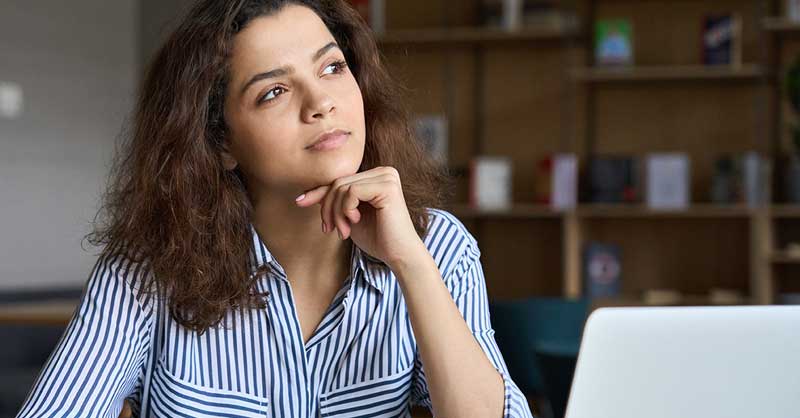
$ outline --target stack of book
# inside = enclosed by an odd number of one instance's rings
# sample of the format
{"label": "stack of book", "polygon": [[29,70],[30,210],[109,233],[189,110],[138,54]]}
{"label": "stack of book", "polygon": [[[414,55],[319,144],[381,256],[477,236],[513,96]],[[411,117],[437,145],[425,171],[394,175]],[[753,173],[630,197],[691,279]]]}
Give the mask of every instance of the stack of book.
{"label": "stack of book", "polygon": [[510,30],[516,30],[525,27],[548,28],[558,30],[577,29],[578,23],[577,14],[559,7],[556,0],[482,0],[482,10],[483,22],[486,27]]}

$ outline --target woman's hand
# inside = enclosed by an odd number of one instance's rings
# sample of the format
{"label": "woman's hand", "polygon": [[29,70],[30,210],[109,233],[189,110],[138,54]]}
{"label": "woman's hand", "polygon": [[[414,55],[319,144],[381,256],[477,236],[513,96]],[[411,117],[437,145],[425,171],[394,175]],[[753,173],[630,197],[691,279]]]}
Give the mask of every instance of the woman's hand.
{"label": "woman's hand", "polygon": [[424,245],[415,230],[404,199],[399,173],[392,167],[377,167],[357,174],[336,179],[332,184],[315,188],[298,197],[297,204],[303,208],[320,203],[320,213],[323,226],[323,231],[327,233],[337,229],[341,239],[352,238],[356,245],[370,255],[383,261],[391,267],[397,262],[417,253]]}

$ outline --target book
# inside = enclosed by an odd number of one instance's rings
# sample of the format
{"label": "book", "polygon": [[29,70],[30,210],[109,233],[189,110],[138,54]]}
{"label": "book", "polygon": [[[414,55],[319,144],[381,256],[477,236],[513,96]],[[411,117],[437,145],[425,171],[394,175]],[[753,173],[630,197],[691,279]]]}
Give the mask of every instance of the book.
{"label": "book", "polygon": [[585,293],[588,298],[611,298],[619,296],[620,292],[622,272],[621,255],[621,250],[619,246],[614,244],[598,242],[589,242],[584,246],[583,270],[585,285]]}
{"label": "book", "polygon": [[414,118],[414,124],[415,134],[417,138],[422,144],[425,150],[436,160],[442,164],[447,164],[448,160],[448,127],[447,118],[441,114],[429,114],[427,115],[420,115]]}
{"label": "book", "polygon": [[633,64],[634,58],[633,51],[632,26],[630,21],[626,19],[600,19],[595,22],[595,61],[597,65],[628,65]]}
{"label": "book", "polygon": [[558,154],[553,157],[552,184],[552,196],[549,203],[552,208],[558,210],[567,210],[575,208],[577,203],[578,171],[578,163],[576,154]]}
{"label": "book", "polygon": [[573,208],[577,205],[578,171],[578,162],[576,154],[557,154],[540,160],[537,166],[536,181],[536,191],[535,202],[547,205],[556,210],[568,210]]}
{"label": "book", "polygon": [[559,6],[558,1],[554,0],[482,0],[481,7],[482,21],[486,27],[512,30],[522,27],[548,28],[564,30],[578,28],[578,18],[576,13]]}
{"label": "book", "polygon": [[740,305],[745,303],[746,299],[742,292],[736,289],[722,288],[712,288],[709,292],[708,298],[710,303],[713,305]]}
{"label": "book", "polygon": [[712,175],[712,182],[710,192],[710,201],[717,204],[731,204],[736,203],[739,199],[737,186],[739,175],[736,169],[736,164],[732,155],[725,154],[717,158],[714,165],[714,171]]}
{"label": "book", "polygon": [[647,156],[646,163],[646,180],[647,184],[646,193],[646,203],[652,209],[688,209],[690,202],[690,167],[688,155],[681,153],[655,153]]}
{"label": "book", "polygon": [[771,168],[771,164],[769,160],[755,152],[750,151],[744,154],[741,158],[741,170],[742,174],[741,179],[741,201],[751,207],[759,207],[767,205],[771,200],[770,186]]}
{"label": "book", "polygon": [[645,305],[657,306],[674,305],[678,305],[684,302],[684,296],[679,290],[665,288],[663,289],[648,289],[643,292],[642,300]]}
{"label": "book", "polygon": [[772,165],[770,161],[756,152],[749,152],[739,155],[732,155],[728,154],[718,157],[715,164],[715,170],[712,178],[711,201],[718,204],[745,204],[751,207],[757,207],[765,205],[771,201],[771,191],[769,186],[771,177]]}
{"label": "book", "polygon": [[594,156],[589,159],[587,174],[586,187],[586,200],[592,203],[633,203],[640,200],[640,172],[638,159],[630,156]]}
{"label": "book", "polygon": [[742,61],[742,26],[740,14],[732,13],[726,14],[714,14],[705,16],[703,20],[702,41],[702,60],[705,65],[741,65]]}
{"label": "book", "polygon": [[525,0],[482,0],[482,13],[485,26],[492,28],[498,28],[508,30],[516,30],[522,26],[522,14],[525,4]]}
{"label": "book", "polygon": [[800,0],[785,0],[784,14],[787,19],[794,22],[800,22]]}
{"label": "book", "polygon": [[476,156],[470,162],[470,176],[469,199],[470,207],[481,209],[507,209],[511,207],[512,197],[512,161],[509,157],[489,156]]}
{"label": "book", "polygon": [[359,13],[363,19],[372,29],[376,33],[382,33],[385,29],[385,0],[347,0]]}

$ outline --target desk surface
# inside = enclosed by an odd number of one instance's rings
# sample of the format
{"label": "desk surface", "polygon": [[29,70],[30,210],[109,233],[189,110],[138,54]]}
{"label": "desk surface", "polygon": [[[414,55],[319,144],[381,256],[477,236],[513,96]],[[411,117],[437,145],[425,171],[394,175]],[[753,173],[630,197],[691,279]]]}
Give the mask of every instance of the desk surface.
{"label": "desk surface", "polygon": [[0,324],[29,324],[52,325],[64,325],[68,323],[78,305],[79,300],[73,299],[58,299],[38,302],[12,303],[6,303],[0,304]]}

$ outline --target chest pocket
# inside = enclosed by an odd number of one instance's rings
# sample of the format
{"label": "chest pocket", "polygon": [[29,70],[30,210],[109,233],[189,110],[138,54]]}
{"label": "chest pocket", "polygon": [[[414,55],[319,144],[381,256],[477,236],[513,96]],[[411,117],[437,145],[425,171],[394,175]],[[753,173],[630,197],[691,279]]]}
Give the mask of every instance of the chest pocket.
{"label": "chest pocket", "polygon": [[153,376],[151,392],[152,396],[151,406],[154,417],[169,417],[182,416],[196,418],[226,417],[235,418],[258,418],[268,417],[269,402],[266,398],[242,392],[209,388],[190,383],[173,375],[160,359]]}
{"label": "chest pocket", "polygon": [[320,395],[320,416],[325,417],[333,417],[340,418],[369,416],[374,417],[396,417],[407,416],[413,368],[413,363],[409,367],[395,374],[381,378],[358,383],[340,388]]}

